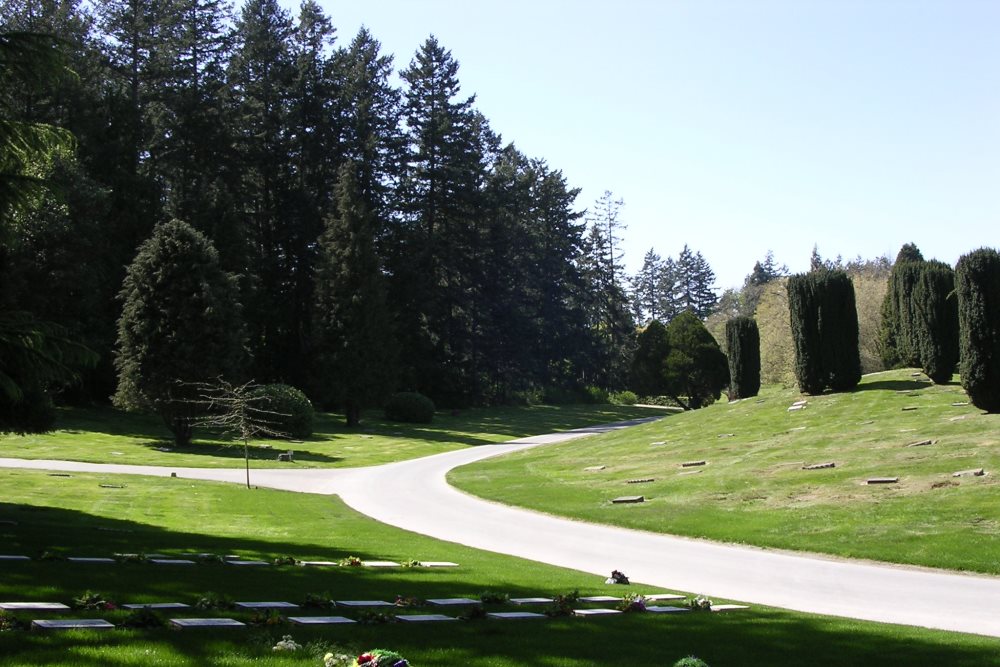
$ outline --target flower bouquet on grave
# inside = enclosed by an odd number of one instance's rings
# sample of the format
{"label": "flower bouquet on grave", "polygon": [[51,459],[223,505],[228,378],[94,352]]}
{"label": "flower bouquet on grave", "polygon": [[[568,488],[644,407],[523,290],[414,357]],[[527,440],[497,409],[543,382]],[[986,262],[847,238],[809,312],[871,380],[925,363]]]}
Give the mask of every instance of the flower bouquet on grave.
{"label": "flower bouquet on grave", "polygon": [[362,654],[356,658],[353,667],[409,667],[408,661],[396,652],[382,649],[373,649]]}
{"label": "flower bouquet on grave", "polygon": [[626,594],[621,602],[617,606],[618,610],[626,613],[635,612],[643,612],[647,611],[644,596],[637,594]]}
{"label": "flower bouquet on grave", "polygon": [[689,601],[688,606],[693,611],[711,611],[712,605],[713,603],[711,599],[703,596],[698,596]]}
{"label": "flower bouquet on grave", "polygon": [[359,567],[363,565],[362,559],[356,556],[348,556],[348,557],[342,559],[337,563],[341,566],[352,567]]}
{"label": "flower bouquet on grave", "polygon": [[623,573],[617,570],[613,570],[610,577],[604,582],[607,584],[620,584],[629,585],[630,582],[627,576]]}

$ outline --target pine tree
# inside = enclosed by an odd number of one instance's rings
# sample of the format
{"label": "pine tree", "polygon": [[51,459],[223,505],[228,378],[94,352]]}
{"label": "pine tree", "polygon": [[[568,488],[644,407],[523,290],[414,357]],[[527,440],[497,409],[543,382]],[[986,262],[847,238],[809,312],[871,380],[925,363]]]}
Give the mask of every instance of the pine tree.
{"label": "pine tree", "polygon": [[942,262],[933,260],[920,263],[920,272],[913,289],[915,338],[917,342],[923,371],[934,382],[940,384],[950,382],[958,362],[959,350],[959,332],[958,309],[954,273],[950,266]]}
{"label": "pine tree", "polygon": [[760,388],[760,337],[756,321],[748,317],[736,317],[727,321],[725,330],[727,347],[726,351],[728,360],[730,376],[730,389],[729,398],[733,400],[756,396]]}
{"label": "pine tree", "polygon": [[666,393],[686,409],[697,409],[719,399],[722,391],[729,384],[729,371],[726,357],[704,325],[694,312],[686,310],[673,319],[667,327],[670,349],[663,366]]}
{"label": "pine tree", "polygon": [[959,313],[962,386],[968,394],[971,402],[977,407],[991,413],[1000,412],[1000,341],[1000,254],[994,249],[982,248],[962,256],[956,265],[955,282]]}
{"label": "pine tree", "polygon": [[713,289],[715,276],[709,265],[700,252],[695,253],[685,244],[676,262],[676,272],[675,299],[679,310],[689,310],[702,319],[709,316],[717,303],[718,299]]}
{"label": "pine tree", "polygon": [[645,254],[643,264],[638,273],[630,279],[632,301],[634,316],[637,322],[647,323],[654,320],[663,320],[661,286],[663,282],[663,259],[651,248]]}
{"label": "pine tree", "polygon": [[320,259],[316,281],[316,359],[324,385],[317,387],[317,394],[325,397],[326,401],[343,405],[348,426],[357,426],[363,409],[379,405],[392,390],[396,371],[396,354],[391,315],[388,311],[383,273],[375,246],[375,237],[380,225],[361,192],[356,173],[360,168],[353,163],[345,163],[339,173],[337,192],[337,213],[328,220],[327,227],[320,239]]}
{"label": "pine tree", "polygon": [[117,407],[133,410],[151,409],[161,415],[179,445],[186,445],[191,439],[192,420],[197,413],[191,383],[208,382],[219,377],[234,377],[240,374],[243,332],[234,277],[221,270],[217,252],[205,236],[182,221],[174,221],[157,225],[151,238],[143,243],[128,270],[120,296],[123,306],[118,325],[118,349],[115,364],[119,374],[119,384],[114,400]]}

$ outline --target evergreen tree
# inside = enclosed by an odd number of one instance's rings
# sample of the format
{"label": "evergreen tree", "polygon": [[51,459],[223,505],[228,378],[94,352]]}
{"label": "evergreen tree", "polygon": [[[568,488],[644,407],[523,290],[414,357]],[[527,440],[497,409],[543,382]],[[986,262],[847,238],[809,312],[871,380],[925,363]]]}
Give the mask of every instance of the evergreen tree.
{"label": "evergreen tree", "polygon": [[899,252],[890,274],[888,290],[883,303],[882,318],[882,351],[884,364],[890,368],[900,366],[920,366],[919,344],[914,334],[914,306],[912,293],[924,259],[918,248],[913,244],[905,244]]}
{"label": "evergreen tree", "polygon": [[495,141],[481,116],[473,108],[474,97],[459,98],[458,63],[432,36],[419,48],[409,67],[400,74],[405,82],[404,113],[409,143],[408,163],[402,184],[402,224],[395,228],[391,259],[392,294],[401,311],[403,356],[412,366],[405,382],[446,404],[463,404],[477,393],[475,372],[477,351],[475,333],[480,323],[476,277],[480,232],[477,221],[482,204],[486,146]]}
{"label": "evergreen tree", "polygon": [[787,284],[790,319],[795,351],[795,371],[800,389],[803,393],[816,394],[829,387],[835,391],[843,391],[857,385],[861,378],[860,357],[858,342],[858,321],[853,286],[848,276],[843,271],[819,270],[790,277]]}
{"label": "evergreen tree", "polygon": [[686,310],[673,319],[667,328],[670,349],[663,366],[666,393],[686,409],[697,409],[719,399],[722,391],[729,384],[729,371],[726,357],[704,325],[694,312]]}
{"label": "evergreen tree", "polygon": [[715,276],[709,265],[700,252],[695,253],[685,244],[676,262],[676,272],[675,299],[679,310],[689,310],[702,319],[709,316],[717,303],[718,299],[713,289]]}
{"label": "evergreen tree", "polygon": [[963,387],[976,407],[992,413],[1000,412],[1000,319],[1000,254],[994,249],[982,248],[962,256],[956,265],[955,282],[958,303],[960,334],[961,378]]}
{"label": "evergreen tree", "polygon": [[651,248],[645,255],[642,267],[636,275],[630,279],[632,301],[634,317],[637,322],[647,323],[654,320],[669,321],[664,310],[666,300],[662,290],[665,282],[665,265],[663,259]]}
{"label": "evergreen tree", "polygon": [[670,341],[667,329],[662,323],[654,319],[647,324],[638,334],[637,339],[636,350],[632,360],[629,386],[637,395],[645,397],[650,396],[654,397],[664,395],[668,392],[664,371],[664,366],[670,351]]}
{"label": "evergreen tree", "polygon": [[378,405],[392,391],[396,368],[396,354],[391,317],[387,307],[383,273],[375,247],[375,236],[380,225],[361,192],[356,173],[359,169],[354,163],[345,163],[339,174],[337,192],[337,213],[328,220],[327,227],[319,241],[320,255],[316,291],[316,356],[324,386],[318,387],[318,395],[344,406],[348,426],[357,426],[363,409]]}
{"label": "evergreen tree", "polygon": [[725,330],[730,378],[730,389],[729,398],[733,400],[756,396],[760,388],[760,337],[756,321],[748,317],[736,317],[727,321]]}
{"label": "evergreen tree", "polygon": [[220,268],[218,255],[209,240],[184,222],[174,220],[157,226],[151,238],[143,243],[128,270],[120,296],[123,306],[118,325],[118,351],[115,364],[119,374],[119,384],[114,400],[117,407],[132,410],[152,409],[162,417],[179,445],[190,443],[193,419],[197,413],[193,383],[209,382],[220,377],[235,377],[240,371],[243,336],[234,278]]}
{"label": "evergreen tree", "polygon": [[958,310],[954,273],[950,266],[942,262],[933,260],[920,263],[921,270],[913,289],[915,338],[918,344],[922,369],[933,382],[940,384],[950,382],[958,362],[959,350],[959,333]]}

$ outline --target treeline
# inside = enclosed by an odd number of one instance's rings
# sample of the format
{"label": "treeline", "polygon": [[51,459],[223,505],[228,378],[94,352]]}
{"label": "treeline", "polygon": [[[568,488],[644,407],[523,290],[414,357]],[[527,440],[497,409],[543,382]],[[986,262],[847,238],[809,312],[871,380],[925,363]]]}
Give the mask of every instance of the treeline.
{"label": "treeline", "polygon": [[242,342],[242,375],[261,383],[282,382],[303,388],[322,406],[346,405],[353,395],[372,403],[390,387],[421,391],[445,406],[510,400],[523,392],[625,387],[636,334],[616,234],[619,202],[608,192],[585,214],[562,172],[504,142],[460,87],[458,61],[432,36],[419,46],[409,63],[399,69],[365,28],[345,42],[316,2],[305,0],[294,17],[274,0],[248,0],[239,9],[221,0],[110,0],[96,4],[70,0],[1,0],[0,32],[33,31],[60,38],[73,74],[46,88],[12,82],[0,91],[5,117],[66,128],[76,137],[76,149],[51,152],[28,168],[52,186],[29,206],[2,212],[6,236],[0,266],[0,306],[58,324],[101,357],[76,391],[81,399],[104,400],[116,392],[120,369],[115,368],[127,268],[158,227],[174,219],[185,222],[209,240],[222,270],[234,278],[239,309],[231,321]]}

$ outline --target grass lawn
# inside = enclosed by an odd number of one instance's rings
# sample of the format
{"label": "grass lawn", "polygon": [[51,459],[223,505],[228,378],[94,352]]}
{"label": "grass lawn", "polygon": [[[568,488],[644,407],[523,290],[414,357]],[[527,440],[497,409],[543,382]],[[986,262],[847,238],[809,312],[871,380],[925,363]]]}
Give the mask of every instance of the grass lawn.
{"label": "grass lawn", "polygon": [[[0,543],[4,552],[34,555],[44,550],[65,554],[101,556],[115,552],[214,553],[266,558],[289,555],[302,559],[338,559],[346,555],[383,559],[451,560],[460,568],[379,570],[356,568],[317,569],[291,566],[245,569],[219,564],[175,567],[136,563],[74,567],[64,561],[0,562],[0,601],[69,601],[89,589],[117,602],[178,601],[192,603],[209,591],[239,600],[303,600],[307,594],[325,594],[336,599],[393,599],[397,594],[422,598],[478,595],[485,591],[522,595],[552,595],[578,589],[583,593],[622,593],[625,587],[608,586],[594,576],[444,543],[376,523],[353,512],[335,498],[171,479],[80,474],[60,478],[37,471],[0,470]],[[558,618],[524,622],[478,621],[418,626],[403,624],[342,626],[324,629],[277,626],[210,631],[116,630],[101,632],[0,632],[0,663],[7,667],[44,665],[82,667],[148,665],[242,667],[247,666],[320,667],[319,655],[332,647],[354,652],[377,646],[399,650],[417,667],[455,665],[596,667],[615,664],[666,665],[687,654],[699,655],[715,667],[738,666],[948,665],[952,667],[1000,665],[1000,641],[981,637],[822,617],[756,607],[735,614],[633,615],[599,619]],[[275,654],[270,648],[283,634],[290,634],[307,648],[294,654]],[[123,611],[74,612],[121,622]],[[636,584],[627,590],[649,592]]]}
{"label": "grass lawn", "polygon": [[[662,410],[610,405],[537,406],[468,409],[456,413],[438,412],[432,424],[413,425],[387,421],[377,412],[367,413],[360,428],[350,429],[344,425],[342,414],[317,413],[313,437],[304,441],[261,440],[252,443],[250,454],[252,467],[352,467],[372,465],[425,456],[455,449],[598,424],[663,414]],[[188,448],[175,448],[162,421],[157,416],[129,414],[108,408],[65,408],[60,410],[56,431],[47,434],[24,436],[0,436],[0,457],[72,460],[77,461],[195,467],[242,467],[244,454],[242,445],[216,438],[202,430],[195,433],[195,442]],[[277,463],[276,454],[290,449],[294,451],[294,463]]]}
{"label": "grass lawn", "polygon": [[[488,460],[453,471],[450,482],[475,495],[589,521],[695,537],[1000,575],[1000,415],[987,415],[969,405],[951,405],[968,401],[959,384],[934,386],[904,370],[867,376],[855,392],[809,397],[805,410],[788,411],[792,403],[803,398],[797,391],[768,386],[759,397],[671,416],[652,424]],[[642,493],[647,502],[635,505],[611,505],[612,497]],[[953,472],[985,467],[986,477],[952,477]],[[899,477],[898,484],[866,485],[871,477]],[[803,470],[805,465],[835,462],[833,469]],[[682,463],[706,460],[705,466],[684,468]],[[654,479],[643,484],[626,484],[632,479]],[[936,441],[928,446],[908,446],[924,440]],[[586,471],[588,467],[604,465],[604,470]]]}

